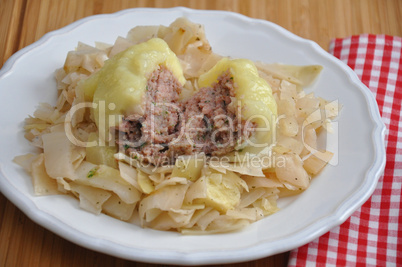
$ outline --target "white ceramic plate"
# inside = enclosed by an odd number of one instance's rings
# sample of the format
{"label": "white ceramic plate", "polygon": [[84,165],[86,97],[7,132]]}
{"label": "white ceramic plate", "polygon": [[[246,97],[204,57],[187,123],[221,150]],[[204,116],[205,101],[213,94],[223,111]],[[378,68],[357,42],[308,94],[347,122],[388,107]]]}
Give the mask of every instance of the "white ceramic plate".
{"label": "white ceramic plate", "polygon": [[[385,165],[384,135],[385,127],[381,120],[375,100],[369,91],[359,80],[352,70],[322,49],[315,43],[298,37],[278,26],[266,21],[251,19],[231,12],[191,10],[184,8],[167,9],[132,9],[108,15],[101,15],[85,18],[59,30],[47,34],[37,42],[19,51],[8,60],[0,72],[0,119],[1,123],[0,138],[0,183],[2,193],[15,204],[34,221],[57,234],[75,243],[94,250],[131,260],[170,264],[200,264],[227,263],[257,259],[296,248],[318,237],[344,221],[369,198]],[[112,44],[119,34],[123,36],[135,25],[168,25],[179,16],[186,16],[191,20],[205,25],[207,36],[215,52],[225,55],[269,62],[279,62],[289,64],[321,64],[324,69],[319,79],[311,88],[316,94],[329,100],[338,100],[343,106],[338,123],[338,165],[327,167],[311,184],[310,188],[301,195],[279,201],[280,211],[275,214],[253,224],[242,231],[234,233],[204,236],[182,236],[176,233],[144,229],[103,215],[97,216],[79,209],[77,200],[67,196],[34,197],[29,175],[11,161],[15,156],[33,151],[23,136],[23,120],[34,111],[39,102],[55,103],[56,94],[53,70],[62,66],[68,51],[74,49],[78,41],[91,44],[98,40]]]}

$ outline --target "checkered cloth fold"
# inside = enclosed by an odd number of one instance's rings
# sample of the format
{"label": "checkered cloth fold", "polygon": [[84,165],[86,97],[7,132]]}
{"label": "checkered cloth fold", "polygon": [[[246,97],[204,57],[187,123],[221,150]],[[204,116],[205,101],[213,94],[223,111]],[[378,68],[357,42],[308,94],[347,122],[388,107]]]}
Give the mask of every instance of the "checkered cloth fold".
{"label": "checkered cloth fold", "polygon": [[377,101],[382,118],[388,130],[386,134],[386,147],[387,159],[384,173],[380,178],[377,186],[372,196],[345,222],[319,238],[291,252],[288,266],[402,266],[402,128],[402,38],[393,36],[366,34],[340,39],[333,39],[330,44],[329,52],[351,67],[366,86],[371,90]]}

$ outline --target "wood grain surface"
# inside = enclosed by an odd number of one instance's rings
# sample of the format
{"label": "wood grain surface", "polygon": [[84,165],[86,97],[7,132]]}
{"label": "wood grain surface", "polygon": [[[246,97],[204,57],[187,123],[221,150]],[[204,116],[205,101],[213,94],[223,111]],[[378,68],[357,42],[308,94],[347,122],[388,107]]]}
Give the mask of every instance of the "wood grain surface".
{"label": "wood grain surface", "polygon": [[[240,13],[250,17],[271,21],[302,37],[315,41],[327,51],[329,42],[332,38],[341,37],[364,33],[383,34],[402,36],[402,0],[188,0],[135,0],[107,1],[93,0],[89,1],[79,0],[67,0],[63,1],[49,0],[40,1],[34,0],[0,0],[0,67],[14,53],[20,49],[36,41],[46,33],[60,28],[82,18],[96,14],[111,13],[124,9],[139,7],[153,7],[164,8],[178,6],[183,6],[195,9],[226,10]],[[160,265],[133,262],[102,254],[83,248],[61,238],[33,222],[0,193],[0,266],[142,266],[147,267]],[[288,252],[261,259],[244,263],[224,265],[229,267],[240,266],[286,266],[289,256]]]}

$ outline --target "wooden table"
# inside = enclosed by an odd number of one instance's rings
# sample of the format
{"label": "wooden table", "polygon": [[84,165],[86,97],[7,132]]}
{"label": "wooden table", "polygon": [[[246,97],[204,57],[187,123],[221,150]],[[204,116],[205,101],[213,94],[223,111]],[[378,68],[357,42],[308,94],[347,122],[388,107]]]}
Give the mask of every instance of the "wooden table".
{"label": "wooden table", "polygon": [[[396,0],[273,0],[168,0],[109,1],[105,3],[97,0],[90,1],[76,0],[55,1],[49,0],[44,1],[26,0],[0,0],[0,67],[14,53],[20,49],[34,42],[46,33],[60,28],[84,17],[96,14],[115,12],[126,8],[143,7],[165,7],[184,6],[196,9],[226,10],[240,13],[252,17],[271,21],[302,37],[316,41],[322,48],[327,49],[330,39],[364,33],[385,34],[402,36],[402,1]],[[153,266],[157,265],[131,262],[99,253],[83,248],[61,238],[33,222],[28,218],[0,193],[0,266]],[[231,264],[227,266],[286,266],[289,256],[289,252],[241,264]]]}

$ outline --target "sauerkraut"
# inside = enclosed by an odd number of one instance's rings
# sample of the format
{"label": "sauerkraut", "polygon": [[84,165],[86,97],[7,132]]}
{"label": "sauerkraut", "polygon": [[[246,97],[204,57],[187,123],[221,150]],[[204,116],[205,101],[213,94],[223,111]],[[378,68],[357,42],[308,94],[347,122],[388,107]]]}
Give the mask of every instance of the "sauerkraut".
{"label": "sauerkraut", "polygon": [[125,38],[119,37],[113,45],[98,43],[94,46],[79,43],[76,50],[68,52],[64,66],[56,71],[58,98],[54,105],[42,104],[25,122],[25,137],[42,152],[37,155],[30,154],[16,157],[15,161],[32,175],[33,189],[35,195],[68,194],[78,198],[81,208],[96,214],[103,213],[128,222],[160,230],[178,231],[184,234],[207,234],[234,231],[278,211],[276,200],[281,196],[298,193],[307,189],[313,176],[319,173],[331,159],[333,153],[319,148],[317,137],[321,131],[331,129],[331,122],[338,114],[339,105],[304,92],[303,88],[313,81],[321,70],[322,66],[293,66],[255,62],[245,59],[233,59],[214,54],[206,37],[203,26],[189,21],[185,18],[179,18],[169,26],[138,26],[132,29]]}

